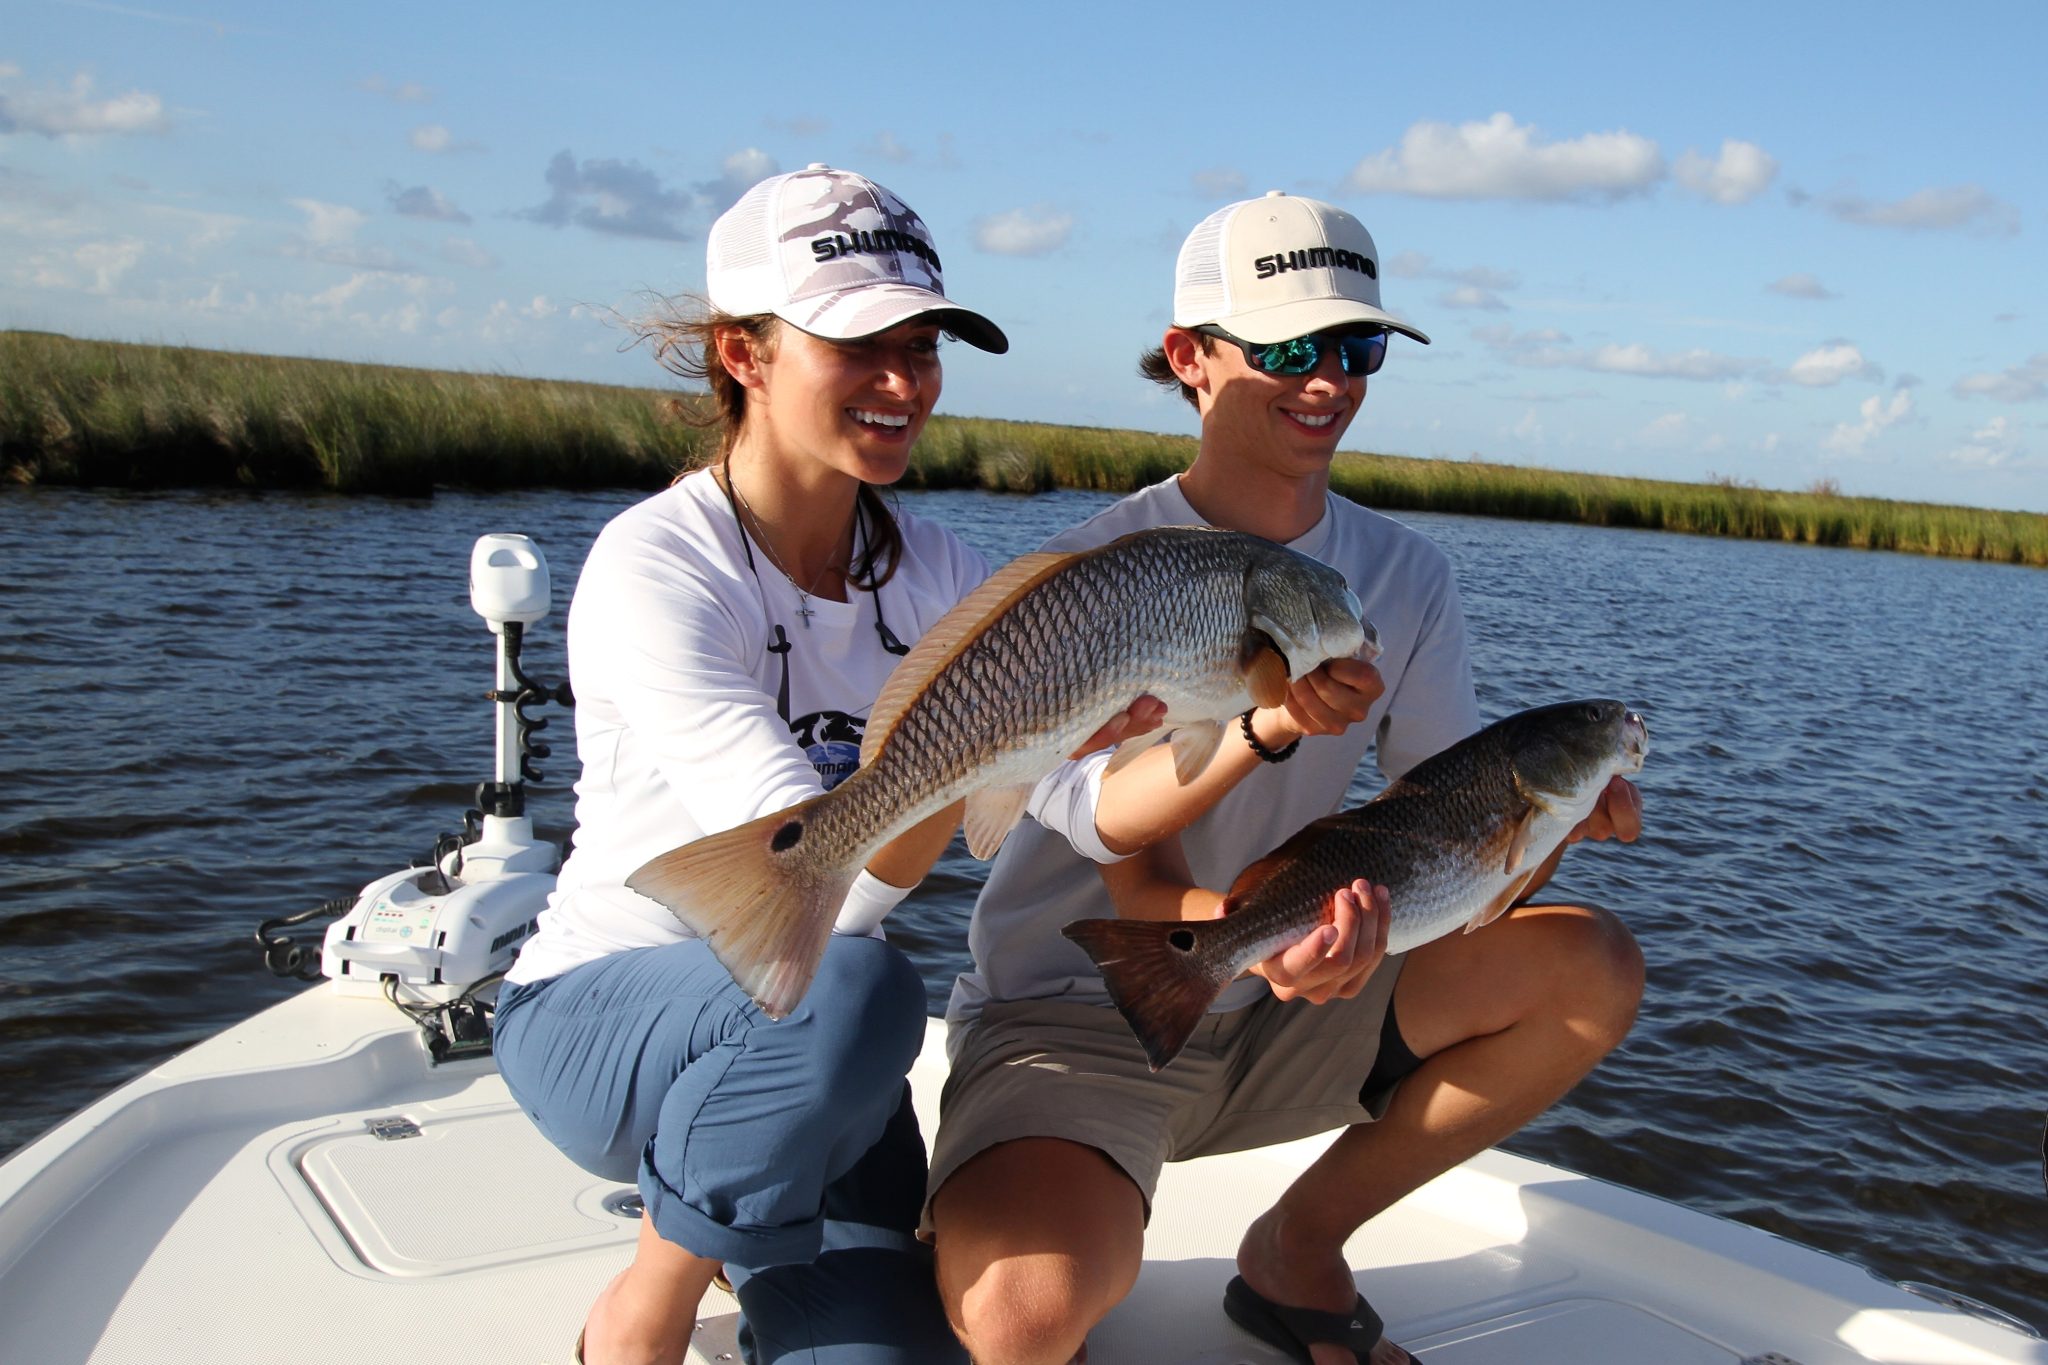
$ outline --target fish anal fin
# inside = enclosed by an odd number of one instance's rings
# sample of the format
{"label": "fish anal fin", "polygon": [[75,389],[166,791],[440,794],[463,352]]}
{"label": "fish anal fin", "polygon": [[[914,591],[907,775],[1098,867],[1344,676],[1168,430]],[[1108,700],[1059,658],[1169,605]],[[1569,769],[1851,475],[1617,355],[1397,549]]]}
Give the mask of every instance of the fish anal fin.
{"label": "fish anal fin", "polygon": [[666,906],[686,928],[704,940],[739,985],[773,1018],[782,1018],[798,1005],[814,976],[836,916],[857,871],[820,867],[802,846],[815,808],[827,795],[692,842],[648,861],[626,878],[627,887]]}
{"label": "fish anal fin", "polygon": [[1239,655],[1247,692],[1259,707],[1277,707],[1286,700],[1290,681],[1286,657],[1275,648],[1270,638],[1262,632],[1253,632],[1247,636]]}
{"label": "fish anal fin", "polygon": [[868,766],[910,706],[932,680],[971,641],[1018,598],[1080,556],[1075,554],[1045,552],[1023,555],[1000,568],[947,611],[895,665],[871,709],[859,758],[862,766]]}
{"label": "fish anal fin", "polygon": [[1478,910],[1465,925],[1463,932],[1470,933],[1492,922],[1513,906],[1533,879],[1537,869],[1531,868],[1512,881],[1492,900]]}
{"label": "fish anal fin", "polygon": [[1022,818],[1035,784],[1019,785],[978,789],[966,796],[963,829],[969,852],[978,859],[987,860],[993,858],[1010,832]]}
{"label": "fish anal fin", "polygon": [[1177,781],[1184,786],[1194,780],[1209,764],[1217,752],[1225,733],[1224,723],[1208,720],[1180,726],[1174,730],[1170,743],[1173,756]]}
{"label": "fish anal fin", "polygon": [[1091,919],[1072,922],[1062,927],[1062,934],[1082,948],[1101,973],[1108,993],[1145,1051],[1150,1069],[1155,1073],[1177,1056],[1229,979],[1218,980],[1199,952],[1204,931],[1213,931],[1213,924],[1113,919]]}

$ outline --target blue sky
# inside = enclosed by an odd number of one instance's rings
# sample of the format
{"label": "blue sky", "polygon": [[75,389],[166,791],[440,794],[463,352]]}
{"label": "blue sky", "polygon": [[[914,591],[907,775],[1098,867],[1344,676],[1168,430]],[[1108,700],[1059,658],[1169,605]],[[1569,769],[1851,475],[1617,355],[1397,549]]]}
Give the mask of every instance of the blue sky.
{"label": "blue sky", "polygon": [[937,234],[951,294],[999,320],[1014,340],[1007,357],[949,349],[944,413],[1191,433],[1188,410],[1134,376],[1133,361],[1166,324],[1177,243],[1213,207],[1274,188],[1333,200],[1361,216],[1381,246],[1385,302],[1435,338],[1428,349],[1397,340],[1346,447],[1795,489],[1830,479],[1845,492],[2048,512],[2048,273],[2043,270],[2046,9],[2037,5],[1255,5],[658,5],[256,4],[216,0],[0,0],[0,324],[80,335],[634,384],[666,382],[645,351],[623,351],[619,315],[701,285],[705,225],[754,179],[818,160],[866,172],[911,202]]}

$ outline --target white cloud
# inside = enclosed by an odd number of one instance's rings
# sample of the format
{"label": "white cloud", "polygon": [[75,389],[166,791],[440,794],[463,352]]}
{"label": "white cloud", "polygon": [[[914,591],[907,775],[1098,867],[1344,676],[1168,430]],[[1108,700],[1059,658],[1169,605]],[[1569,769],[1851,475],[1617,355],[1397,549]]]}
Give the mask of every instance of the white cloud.
{"label": "white cloud", "polygon": [[2037,468],[2043,462],[2029,457],[2019,443],[2018,434],[2011,420],[2002,415],[1994,417],[1971,433],[1962,444],[1943,453],[1941,459],[1950,463],[1981,469]]}
{"label": "white cloud", "polygon": [[1506,325],[1475,328],[1470,335],[1508,363],[1537,368],[1569,368],[1639,377],[1724,382],[1754,373],[1765,365],[1762,361],[1694,348],[1680,352],[1660,352],[1641,344],[1610,344],[1592,348],[1571,346],[1571,338],[1553,328],[1518,334]]}
{"label": "white cloud", "polygon": [[1598,348],[1586,363],[1586,367],[1597,371],[1646,377],[1720,381],[1747,373],[1753,368],[1753,362],[1699,348],[1673,353],[1656,351],[1639,343],[1623,346],[1609,345]]}
{"label": "white cloud", "polygon": [[893,164],[905,164],[913,160],[914,154],[897,136],[893,131],[884,130],[877,133],[866,149],[874,155]]}
{"label": "white cloud", "polygon": [[2019,211],[1975,185],[1923,189],[1895,202],[1872,201],[1843,191],[1820,199],[1823,210],[1840,220],[1857,224],[1912,230],[1950,230],[1967,229],[1988,234],[2010,235],[2019,232]]}
{"label": "white cloud", "polygon": [[415,127],[408,136],[409,143],[416,150],[431,154],[462,153],[482,150],[482,144],[473,140],[458,140],[446,126],[438,124],[423,124]]}
{"label": "white cloud", "polygon": [[[79,72],[66,88],[0,94],[0,134],[31,133],[50,138],[68,138],[163,133],[170,127],[160,96],[135,89],[107,99],[93,99],[91,76]],[[19,67],[8,67],[0,76],[10,80],[19,74]]]}
{"label": "white cloud", "polygon": [[1542,142],[1533,126],[1519,124],[1502,111],[1485,121],[1453,125],[1428,121],[1417,122],[1404,133],[1400,145],[1363,158],[1345,181],[1353,191],[1458,199],[1611,200],[1646,192],[1665,175],[1664,159],[1653,141],[1625,131],[1593,133],[1568,141]]}
{"label": "white cloud", "polygon": [[1243,173],[1234,169],[1218,167],[1195,172],[1191,179],[1194,187],[1203,197],[1224,200],[1236,200],[1244,197],[1249,183]]}
{"label": "white cloud", "polygon": [[695,208],[697,200],[689,191],[667,189],[655,174],[637,162],[600,158],[579,161],[566,149],[552,159],[545,174],[551,197],[543,204],[518,212],[515,216],[554,227],[576,224],[602,233],[662,240],[684,240],[688,236],[681,220]]}
{"label": "white cloud", "polygon": [[114,242],[89,243],[78,248],[74,255],[79,264],[93,274],[94,281],[88,288],[88,292],[101,295],[111,294],[115,285],[140,259],[144,250],[144,242],[130,238]]}
{"label": "white cloud", "polygon": [[1828,300],[1840,297],[1829,290],[1811,273],[1796,273],[1784,276],[1766,286],[1768,291],[1789,297],[1813,300]]}
{"label": "white cloud", "polygon": [[350,241],[357,230],[366,220],[366,216],[356,209],[307,198],[295,198],[290,201],[293,206],[301,210],[306,216],[305,236],[312,243],[320,246],[340,244]]}
{"label": "white cloud", "polygon": [[1967,375],[1956,382],[1953,392],[1960,397],[1982,397],[2002,402],[2036,401],[2048,396],[2048,351],[2035,354],[2026,361],[1999,372]]}
{"label": "white cloud", "polygon": [[1383,275],[1401,278],[1423,278],[1429,273],[1430,259],[1426,254],[1412,250],[1404,250],[1393,257],[1382,261]]}
{"label": "white cloud", "polygon": [[1439,298],[1439,303],[1447,308],[1489,311],[1507,311],[1507,305],[1490,290],[1472,285],[1465,285],[1445,292]]}
{"label": "white cloud", "polygon": [[1822,442],[1823,449],[1831,453],[1851,457],[1860,456],[1873,438],[1883,431],[1910,417],[1913,410],[1912,394],[1905,390],[1897,390],[1887,399],[1881,395],[1872,395],[1859,405],[1860,421],[1838,423]]}
{"label": "white cloud", "polygon": [[396,212],[403,216],[443,222],[468,223],[471,217],[433,188],[424,185],[402,188],[393,183],[387,185],[387,198]]}
{"label": "white cloud", "polygon": [[779,164],[774,157],[759,148],[747,147],[728,155],[722,160],[720,177],[716,180],[698,184],[695,188],[707,211],[714,217],[732,206],[749,189],[762,180],[779,173]]}
{"label": "white cloud", "polygon": [[439,254],[442,259],[451,263],[477,269],[494,268],[499,263],[496,257],[471,239],[451,237],[444,241],[439,249]]}
{"label": "white cloud", "polygon": [[1069,239],[1074,223],[1072,215],[1039,207],[1031,209],[1019,209],[977,219],[973,225],[975,243],[980,250],[991,254],[1011,256],[1041,256],[1060,249]]}
{"label": "white cloud", "polygon": [[388,82],[380,75],[373,74],[358,83],[358,88],[368,93],[375,94],[400,104],[424,104],[432,101],[433,93],[417,81],[408,81],[397,83]]}
{"label": "white cloud", "polygon": [[1544,429],[1534,408],[1529,408],[1511,430],[1511,434],[1526,443],[1539,444],[1543,443]]}
{"label": "white cloud", "polygon": [[1877,376],[1877,371],[1863,356],[1858,347],[1847,342],[1834,342],[1822,346],[1798,358],[1782,376],[1786,380],[1807,387],[1828,387],[1850,378]]}
{"label": "white cloud", "polygon": [[1731,205],[1745,203],[1762,193],[1777,175],[1779,163],[1761,148],[1746,141],[1730,139],[1723,141],[1718,157],[1710,158],[1690,149],[1678,158],[1673,169],[1675,179],[1688,190],[1719,203]]}

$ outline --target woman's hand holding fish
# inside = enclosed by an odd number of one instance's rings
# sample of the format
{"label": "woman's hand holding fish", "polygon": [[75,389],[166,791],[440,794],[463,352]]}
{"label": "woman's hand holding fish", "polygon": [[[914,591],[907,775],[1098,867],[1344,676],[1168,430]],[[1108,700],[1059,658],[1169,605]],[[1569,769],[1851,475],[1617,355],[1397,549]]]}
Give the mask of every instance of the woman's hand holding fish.
{"label": "woman's hand holding fish", "polygon": [[1333,919],[1281,951],[1247,969],[1267,981],[1275,996],[1284,1001],[1302,997],[1315,1004],[1356,996],[1385,957],[1391,920],[1391,901],[1388,889],[1359,878],[1337,892],[1333,899]]}
{"label": "woman's hand holding fish", "polygon": [[1591,812],[1565,839],[1568,844],[1583,840],[1602,841],[1616,838],[1623,842],[1632,842],[1639,836],[1641,828],[1642,802],[1638,788],[1624,776],[1616,775],[1610,779]]}

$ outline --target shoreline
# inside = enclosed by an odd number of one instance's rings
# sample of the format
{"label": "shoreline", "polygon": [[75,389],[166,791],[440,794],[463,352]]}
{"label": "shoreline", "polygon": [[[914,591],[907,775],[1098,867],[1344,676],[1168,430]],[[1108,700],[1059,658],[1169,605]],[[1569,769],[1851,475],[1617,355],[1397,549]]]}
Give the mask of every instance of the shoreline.
{"label": "shoreline", "polygon": [[[143,489],[237,488],[428,496],[438,487],[491,490],[543,487],[656,489],[709,454],[710,438],[686,419],[699,398],[661,390],[69,338],[51,333],[0,330],[0,485]],[[1335,491],[1381,511],[1429,511],[1890,551],[2048,567],[2048,515],[1761,488],[1731,481],[1696,484],[1468,461],[1340,452],[1331,471]],[[1196,450],[1194,437],[983,418],[934,416],[919,443],[901,488],[1033,493],[1062,488],[1125,493],[1185,468]]]}

